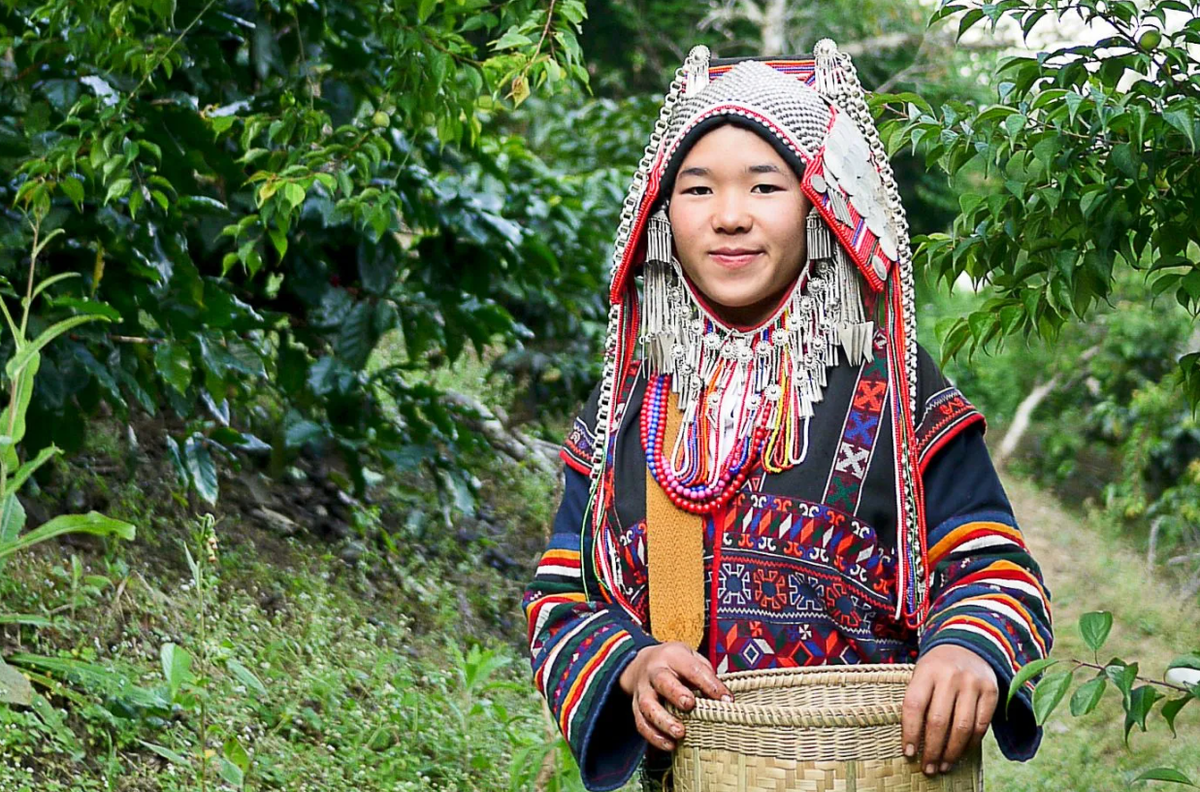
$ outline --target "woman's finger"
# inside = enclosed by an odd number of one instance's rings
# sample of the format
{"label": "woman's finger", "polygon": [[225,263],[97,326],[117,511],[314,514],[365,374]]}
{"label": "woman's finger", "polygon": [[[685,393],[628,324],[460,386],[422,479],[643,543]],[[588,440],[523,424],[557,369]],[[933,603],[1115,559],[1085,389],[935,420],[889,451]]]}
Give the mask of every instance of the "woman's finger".
{"label": "woman's finger", "polygon": [[933,676],[924,672],[919,665],[906,690],[902,708],[902,742],[904,746],[905,755],[910,758],[916,757],[924,728],[925,716],[933,690]]}
{"label": "woman's finger", "polygon": [[686,655],[672,656],[670,660],[671,668],[679,678],[686,681],[706,696],[713,699],[732,701],[732,695],[728,689],[717,677],[707,659],[690,649]]}
{"label": "woman's finger", "polygon": [[633,700],[633,708],[635,723],[638,733],[652,745],[664,751],[674,751],[674,741],[653,725],[644,714],[640,697],[635,696]]}
{"label": "woman's finger", "polygon": [[987,686],[981,694],[977,703],[976,708],[973,746],[981,743],[993,718],[998,701],[998,691],[995,687]]}
{"label": "woman's finger", "polygon": [[651,725],[671,739],[678,740],[684,736],[684,728],[681,722],[676,719],[662,706],[657,695],[652,691],[648,691],[640,697],[642,714]]}
{"label": "woman's finger", "polygon": [[949,684],[943,683],[935,686],[928,709],[925,714],[924,743],[922,766],[926,775],[932,775],[938,772],[953,720],[956,695],[956,688]]}
{"label": "woman's finger", "polygon": [[678,678],[671,669],[662,666],[650,675],[650,683],[663,700],[668,701],[683,711],[690,711],[695,705],[695,695]]}
{"label": "woman's finger", "polygon": [[979,697],[973,688],[963,688],[959,692],[954,703],[954,711],[953,722],[939,768],[941,772],[948,772],[954,763],[958,761],[967,747],[975,736],[977,705]]}

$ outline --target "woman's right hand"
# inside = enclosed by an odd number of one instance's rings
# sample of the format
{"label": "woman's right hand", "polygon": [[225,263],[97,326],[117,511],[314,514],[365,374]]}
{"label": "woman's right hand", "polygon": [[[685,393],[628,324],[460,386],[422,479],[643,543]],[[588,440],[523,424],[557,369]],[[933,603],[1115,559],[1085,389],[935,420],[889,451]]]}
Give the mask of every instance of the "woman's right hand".
{"label": "woman's right hand", "polygon": [[651,745],[668,752],[674,750],[676,743],[685,733],[683,725],[665,710],[664,702],[669,702],[682,711],[690,711],[695,705],[695,690],[712,699],[733,700],[730,692],[718,678],[706,658],[682,642],[671,642],[642,648],[618,678],[621,689],[632,698],[632,706],[637,730]]}

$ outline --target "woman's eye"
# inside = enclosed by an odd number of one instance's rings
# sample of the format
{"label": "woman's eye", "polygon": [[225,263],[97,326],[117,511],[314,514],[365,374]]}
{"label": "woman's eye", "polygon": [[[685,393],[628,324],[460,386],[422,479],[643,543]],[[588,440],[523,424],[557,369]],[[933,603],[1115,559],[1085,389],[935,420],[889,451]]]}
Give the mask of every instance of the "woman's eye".
{"label": "woman's eye", "polygon": [[753,190],[761,190],[768,193],[780,191],[784,191],[784,188],[771,184],[760,184],[754,186]]}
{"label": "woman's eye", "polygon": [[694,187],[687,188],[682,191],[684,195],[685,194],[699,195],[705,193],[697,192],[706,190],[711,191],[709,187],[703,186],[692,186]]}

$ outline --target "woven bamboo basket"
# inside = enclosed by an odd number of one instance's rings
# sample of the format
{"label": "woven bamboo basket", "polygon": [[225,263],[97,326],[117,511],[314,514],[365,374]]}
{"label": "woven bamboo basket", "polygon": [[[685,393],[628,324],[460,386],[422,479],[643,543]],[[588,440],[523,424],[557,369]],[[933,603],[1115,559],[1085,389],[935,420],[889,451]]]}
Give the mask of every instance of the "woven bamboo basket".
{"label": "woven bamboo basket", "polygon": [[901,704],[914,667],[910,665],[865,665],[737,672],[721,677],[736,699],[731,703],[698,698],[691,713],[674,712],[687,729],[673,756],[671,773],[674,792],[982,792],[981,758],[978,749],[961,759],[950,773],[929,778],[921,772],[919,762],[904,758],[901,735]]}

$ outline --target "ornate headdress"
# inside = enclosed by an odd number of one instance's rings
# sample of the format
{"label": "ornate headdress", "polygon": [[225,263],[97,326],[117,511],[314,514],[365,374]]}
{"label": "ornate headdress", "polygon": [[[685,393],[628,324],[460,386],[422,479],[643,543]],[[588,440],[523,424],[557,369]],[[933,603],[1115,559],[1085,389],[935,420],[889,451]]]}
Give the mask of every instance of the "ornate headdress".
{"label": "ornate headdress", "polygon": [[[813,59],[711,59],[707,46],[694,47],[673,80],[623,206],[613,255],[609,320],[592,464],[593,508],[599,510],[606,499],[604,469],[619,417],[610,409],[618,386],[640,347],[652,374],[669,374],[670,388],[683,414],[684,431],[700,432],[705,402],[717,398],[718,372],[740,369],[745,393],[737,430],[743,455],[747,444],[759,440],[768,471],[791,467],[804,459],[795,424],[812,415],[812,405],[821,400],[828,366],[836,365],[839,346],[852,363],[869,358],[875,320],[886,333],[895,457],[900,611],[915,625],[927,609],[923,502],[915,446],[917,348],[912,261],[906,221],[891,168],[850,58],[827,39],[818,42]],[[745,332],[724,324],[697,300],[673,255],[665,205],[671,182],[687,149],[707,127],[729,122],[757,130],[801,175],[801,189],[813,206],[807,221],[809,266],[767,324]],[[675,486],[679,492],[710,493],[712,488]],[[644,296],[640,300],[635,276],[644,274]]]}

